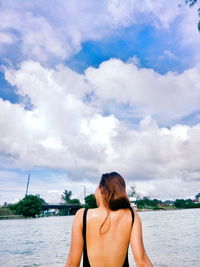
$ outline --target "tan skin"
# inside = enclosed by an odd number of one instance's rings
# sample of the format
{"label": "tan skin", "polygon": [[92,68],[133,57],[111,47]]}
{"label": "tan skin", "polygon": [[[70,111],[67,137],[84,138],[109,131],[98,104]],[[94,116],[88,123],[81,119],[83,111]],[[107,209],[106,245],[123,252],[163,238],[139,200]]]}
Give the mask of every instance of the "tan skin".
{"label": "tan skin", "polygon": [[[100,189],[97,187],[95,193],[95,197],[97,202],[98,208],[88,210],[87,219],[87,231],[86,235],[87,243],[87,251],[90,264],[91,267],[122,267],[125,259],[128,245],[130,242],[135,261],[137,267],[152,267],[152,264],[146,253],[143,243],[141,218],[133,207],[134,215],[135,215],[133,227],[132,226],[132,217],[129,209],[122,209],[115,211],[109,210],[109,218],[104,225],[102,229],[104,233],[100,235],[99,229],[107,214],[107,210],[104,205]],[[65,267],[79,267],[83,250],[82,222],[84,209],[83,208],[78,210],[75,216],[72,227],[71,242],[70,250]]]}

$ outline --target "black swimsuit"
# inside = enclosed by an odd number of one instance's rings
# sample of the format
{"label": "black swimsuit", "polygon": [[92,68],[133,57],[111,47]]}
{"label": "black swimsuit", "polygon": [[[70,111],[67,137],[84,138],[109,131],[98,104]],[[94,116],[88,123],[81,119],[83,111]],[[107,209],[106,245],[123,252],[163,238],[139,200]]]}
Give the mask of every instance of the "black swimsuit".
{"label": "black swimsuit", "polygon": [[[86,235],[86,218],[88,209],[86,209],[84,210],[83,219],[83,237],[84,241],[83,256],[83,267],[90,267],[90,265],[87,253]],[[126,257],[124,263],[122,267],[129,267],[128,256],[128,247],[127,250]],[[132,216],[132,224],[133,226],[134,218],[134,213],[131,207],[130,208]]]}

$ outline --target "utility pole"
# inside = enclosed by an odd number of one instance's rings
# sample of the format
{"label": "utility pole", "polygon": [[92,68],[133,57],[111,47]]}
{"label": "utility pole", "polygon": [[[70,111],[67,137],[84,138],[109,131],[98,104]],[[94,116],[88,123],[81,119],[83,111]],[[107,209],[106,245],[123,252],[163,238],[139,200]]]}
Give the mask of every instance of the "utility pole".
{"label": "utility pole", "polygon": [[84,185],[84,199],[86,196],[86,187]]}
{"label": "utility pole", "polygon": [[30,179],[30,174],[29,172],[27,183],[26,192],[25,196],[27,196],[28,192],[29,183]]}

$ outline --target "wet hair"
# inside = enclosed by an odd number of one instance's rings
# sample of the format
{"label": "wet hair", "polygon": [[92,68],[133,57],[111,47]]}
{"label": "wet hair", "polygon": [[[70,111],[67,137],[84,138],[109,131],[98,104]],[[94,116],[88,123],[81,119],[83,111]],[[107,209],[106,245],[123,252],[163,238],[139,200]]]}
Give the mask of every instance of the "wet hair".
{"label": "wet hair", "polygon": [[107,215],[105,219],[100,228],[100,234],[102,228],[106,221],[109,215],[109,210],[115,211],[121,209],[125,209],[130,207],[130,202],[127,195],[126,190],[126,185],[124,180],[122,176],[116,172],[110,172],[112,173],[107,173],[102,175],[99,185],[99,188],[101,192],[103,200],[104,206],[106,207],[107,211]]}

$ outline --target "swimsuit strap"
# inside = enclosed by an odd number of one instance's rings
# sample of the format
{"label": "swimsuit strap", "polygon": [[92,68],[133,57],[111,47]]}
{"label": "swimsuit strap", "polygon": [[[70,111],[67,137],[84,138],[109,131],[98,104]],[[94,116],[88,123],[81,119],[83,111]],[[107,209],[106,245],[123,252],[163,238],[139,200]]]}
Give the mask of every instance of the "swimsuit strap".
{"label": "swimsuit strap", "polygon": [[[126,256],[123,266],[124,267],[129,267],[128,255],[128,251],[129,245],[128,246]],[[131,209],[132,219],[132,225],[133,227],[134,219],[134,213],[132,207],[129,207],[130,211]]]}
{"label": "swimsuit strap", "polygon": [[130,211],[131,209],[132,219],[132,225],[133,227],[134,219],[134,213],[132,207],[129,207]]}
{"label": "swimsuit strap", "polygon": [[83,237],[84,241],[83,256],[83,267],[90,267],[89,259],[88,258],[87,251],[86,236],[86,221],[87,213],[88,209],[85,208],[83,216]]}

